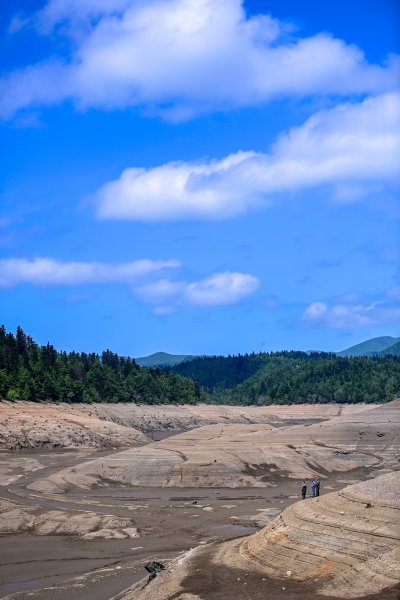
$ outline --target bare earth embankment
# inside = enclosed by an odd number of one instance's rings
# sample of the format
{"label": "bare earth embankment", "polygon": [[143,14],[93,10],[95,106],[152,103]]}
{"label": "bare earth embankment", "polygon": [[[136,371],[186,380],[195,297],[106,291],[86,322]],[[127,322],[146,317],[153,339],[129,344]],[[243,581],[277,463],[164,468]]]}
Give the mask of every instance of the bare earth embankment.
{"label": "bare earth embankment", "polygon": [[0,448],[11,449],[51,447],[66,448],[95,447],[115,448],[142,445],[150,441],[146,435],[161,431],[170,432],[181,431],[216,423],[269,423],[281,425],[294,422],[310,422],[332,418],[340,414],[349,414],[370,409],[370,405],[345,406],[335,405],[315,405],[259,407],[216,406],[208,405],[190,405],[178,406],[172,405],[154,406],[130,404],[113,404],[73,405],[64,403],[56,404],[40,404],[28,402],[16,402],[0,401]]}
{"label": "bare earth embankment", "polygon": [[79,406],[75,406],[67,404],[41,404],[29,402],[12,402],[1,401],[0,406],[0,447],[9,450],[28,448],[70,448],[91,447],[95,448],[106,447],[106,448],[143,445],[150,441],[142,432],[135,428],[104,419],[94,414],[89,414]]}

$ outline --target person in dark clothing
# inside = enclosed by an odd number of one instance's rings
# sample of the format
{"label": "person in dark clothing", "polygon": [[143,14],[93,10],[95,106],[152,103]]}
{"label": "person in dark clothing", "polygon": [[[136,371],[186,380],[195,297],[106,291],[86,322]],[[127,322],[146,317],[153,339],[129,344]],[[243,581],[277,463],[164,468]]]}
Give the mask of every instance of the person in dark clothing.
{"label": "person in dark clothing", "polygon": [[315,495],[317,498],[320,494],[320,481],[318,477],[315,481]]}
{"label": "person in dark clothing", "polygon": [[303,501],[306,497],[307,487],[305,480],[303,480],[303,482],[301,490],[301,494]]}

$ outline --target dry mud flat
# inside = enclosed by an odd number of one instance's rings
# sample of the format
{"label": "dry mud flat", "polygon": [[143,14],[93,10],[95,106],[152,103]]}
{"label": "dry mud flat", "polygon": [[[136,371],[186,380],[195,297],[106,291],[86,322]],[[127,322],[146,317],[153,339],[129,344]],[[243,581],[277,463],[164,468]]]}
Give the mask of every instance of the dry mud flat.
{"label": "dry mud flat", "polygon": [[335,599],[366,598],[379,600],[400,598],[400,478],[398,473],[393,473],[314,499],[300,501],[288,508],[265,528],[251,536],[201,547],[172,562],[167,571],[161,573],[152,581],[139,583],[130,590],[117,596],[118,600],[211,600],[244,599],[259,600],[267,598],[280,599],[305,599],[318,595],[322,598]]}
{"label": "dry mud flat", "polygon": [[281,425],[286,423],[311,421],[328,419],[338,415],[368,410],[372,406],[364,405],[351,406],[329,405],[315,405],[260,407],[212,406],[213,405],[153,406],[131,404],[114,404],[72,405],[63,403],[57,404],[40,404],[28,402],[16,402],[0,401],[0,448],[11,449],[53,447],[65,448],[94,447],[117,448],[127,446],[139,446],[151,441],[145,434],[151,434],[155,431],[180,431],[216,423],[269,423]]}
{"label": "dry mud flat", "polygon": [[[39,473],[33,472],[22,476],[10,486],[4,487],[0,494],[10,496],[2,502],[3,512],[0,516],[4,534],[0,537],[0,597],[15,600],[108,600],[145,575],[144,564],[151,560],[158,560],[165,563],[185,551],[211,541],[220,540],[254,532],[297,498],[297,482],[287,481],[278,490],[274,487],[258,491],[250,489],[212,489],[136,488],[113,486],[88,490],[75,489],[66,494],[50,495],[32,494],[25,488]],[[54,469],[54,463],[48,464],[45,456],[39,452],[37,459],[42,465],[41,473]]]}

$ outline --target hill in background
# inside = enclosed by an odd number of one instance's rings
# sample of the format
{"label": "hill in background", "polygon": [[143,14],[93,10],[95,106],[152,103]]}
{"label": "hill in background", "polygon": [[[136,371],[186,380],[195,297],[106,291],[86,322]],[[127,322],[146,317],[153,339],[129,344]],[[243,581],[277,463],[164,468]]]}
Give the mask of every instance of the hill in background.
{"label": "hill in background", "polygon": [[159,352],[143,357],[139,357],[135,358],[135,362],[142,367],[160,367],[173,366],[179,364],[183,362],[197,358],[197,356],[191,355],[175,355],[164,352]]}
{"label": "hill in background", "polygon": [[371,356],[376,355],[382,353],[390,347],[400,342],[400,338],[396,338],[389,336],[383,336],[370,339],[341,351],[336,353],[337,356]]}
{"label": "hill in background", "polygon": [[400,341],[397,341],[397,342],[379,353],[379,356],[391,355],[394,356],[400,356]]}
{"label": "hill in background", "polygon": [[[391,336],[380,336],[365,341],[333,354],[337,356],[344,357],[373,356],[390,354],[396,356],[400,356],[400,338],[396,338]],[[176,355],[164,352],[157,352],[147,356],[135,358],[135,362],[140,366],[145,367],[173,367],[185,362],[208,357],[204,356],[190,355]],[[309,355],[319,353],[318,349],[305,352]]]}

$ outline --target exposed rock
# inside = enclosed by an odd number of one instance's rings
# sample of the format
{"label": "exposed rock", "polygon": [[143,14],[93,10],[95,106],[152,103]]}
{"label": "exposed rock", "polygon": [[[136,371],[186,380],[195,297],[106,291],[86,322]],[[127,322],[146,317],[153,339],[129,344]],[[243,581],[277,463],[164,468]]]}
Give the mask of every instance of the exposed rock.
{"label": "exposed rock", "polygon": [[158,573],[165,569],[165,565],[164,564],[157,561],[152,561],[148,563],[144,567],[149,574],[148,582],[149,582],[155,578],[157,574]]}
{"label": "exposed rock", "polygon": [[[322,497],[298,502],[288,508],[268,526],[252,536],[200,547],[172,564],[166,573],[160,575],[160,581],[152,582],[145,590],[142,584],[138,584],[119,596],[120,600],[183,600],[191,596],[199,600],[213,597],[222,598],[218,576],[219,572],[243,572],[250,587],[255,582],[258,590],[262,581],[270,582],[287,580],[281,591],[295,584],[299,598],[307,598],[307,590],[333,598],[344,598],[379,597],[383,590],[400,584],[400,530],[399,526],[400,500],[400,473],[391,473]],[[242,588],[237,585],[240,577],[222,591],[226,598],[242,600],[243,596]],[[207,573],[207,577],[199,575],[199,571]],[[371,507],[366,511],[365,504],[370,503]]]}
{"label": "exposed rock", "polygon": [[[273,577],[291,576],[300,581],[314,580],[319,583],[320,593],[346,598],[352,598],[377,592],[400,581],[400,566],[398,562],[400,547],[400,473],[391,473],[319,498],[297,503],[288,508],[265,529],[246,539],[222,544],[214,560],[226,564],[236,564],[238,555],[245,566]],[[374,499],[374,506],[366,513],[365,502]]]}
{"label": "exposed rock", "polygon": [[138,532],[132,519],[100,514],[88,511],[79,511],[72,513],[60,510],[44,510],[36,506],[21,505],[0,499],[0,535],[20,533],[29,533],[37,535],[75,535],[88,539],[99,538],[108,539],[112,538],[121,539],[138,537]]}

